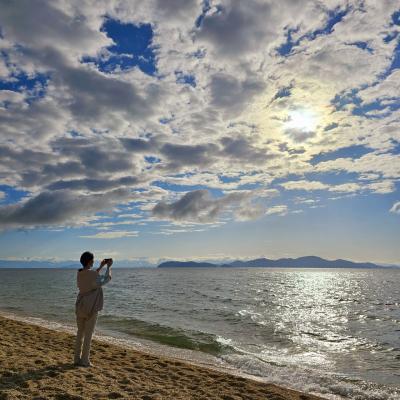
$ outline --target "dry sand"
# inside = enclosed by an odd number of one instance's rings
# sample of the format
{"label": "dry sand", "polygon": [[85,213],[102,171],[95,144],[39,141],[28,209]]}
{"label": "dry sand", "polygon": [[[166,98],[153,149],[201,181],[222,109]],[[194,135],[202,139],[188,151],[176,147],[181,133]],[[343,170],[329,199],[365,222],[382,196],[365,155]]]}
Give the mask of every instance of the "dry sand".
{"label": "dry sand", "polygon": [[320,398],[218,371],[190,364],[171,358],[159,357],[95,340],[92,343],[91,360],[94,366],[90,368],[74,367],[72,363],[74,340],[74,336],[68,333],[56,331],[19,321],[0,317],[0,399],[64,399],[140,399],[144,400],[157,399],[206,399],[237,400],[241,399],[300,400],[316,400]]}

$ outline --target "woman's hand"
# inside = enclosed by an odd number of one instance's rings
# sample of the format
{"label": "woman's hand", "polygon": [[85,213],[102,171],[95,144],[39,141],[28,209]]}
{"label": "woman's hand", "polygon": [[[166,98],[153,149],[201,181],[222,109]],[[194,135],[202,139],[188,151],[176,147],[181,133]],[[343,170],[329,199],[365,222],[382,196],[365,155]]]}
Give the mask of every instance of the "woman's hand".
{"label": "woman's hand", "polygon": [[110,258],[107,263],[107,266],[110,267],[112,266],[113,262],[112,258],[111,260]]}
{"label": "woman's hand", "polygon": [[99,273],[106,263],[107,263],[105,259],[101,261],[99,266],[96,270],[98,274]]}

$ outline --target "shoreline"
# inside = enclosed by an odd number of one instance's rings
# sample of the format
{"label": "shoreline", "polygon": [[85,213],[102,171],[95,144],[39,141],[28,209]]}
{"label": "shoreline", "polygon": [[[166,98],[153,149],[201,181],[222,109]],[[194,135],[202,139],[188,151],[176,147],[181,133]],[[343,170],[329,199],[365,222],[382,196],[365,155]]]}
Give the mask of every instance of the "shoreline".
{"label": "shoreline", "polygon": [[317,400],[323,398],[316,395],[302,393],[294,390],[245,377],[207,365],[198,365],[177,358],[150,354],[146,351],[130,348],[121,343],[112,344],[94,337],[92,344],[91,359],[95,366],[91,368],[74,367],[72,363],[74,339],[74,333],[49,328],[15,319],[7,318],[0,314],[0,329],[3,333],[0,337],[0,399],[106,399],[110,398],[154,400],[173,399],[214,399],[237,400],[244,399],[253,400],[257,399],[290,400]]}
{"label": "shoreline", "polygon": [[[235,367],[225,362],[220,358],[211,354],[185,348],[170,346],[142,338],[132,337],[127,338],[115,331],[108,331],[97,324],[93,337],[94,340],[136,351],[157,357],[162,357],[171,358],[192,364],[196,366],[209,368],[258,381],[264,381],[263,377],[249,374],[245,372],[238,371]],[[35,317],[24,314],[11,313],[0,309],[0,318],[15,320],[29,325],[33,325],[57,332],[66,333],[75,336],[76,332],[76,326],[72,324],[48,320],[40,317]],[[289,388],[289,389],[301,391],[301,389]]]}

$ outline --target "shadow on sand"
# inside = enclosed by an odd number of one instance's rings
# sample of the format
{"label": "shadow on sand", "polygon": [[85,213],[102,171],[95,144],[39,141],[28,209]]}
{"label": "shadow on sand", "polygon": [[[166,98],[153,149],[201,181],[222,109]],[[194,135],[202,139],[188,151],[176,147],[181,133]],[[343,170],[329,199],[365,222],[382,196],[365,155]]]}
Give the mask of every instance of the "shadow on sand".
{"label": "shadow on sand", "polygon": [[[49,377],[53,378],[60,377],[66,371],[79,368],[72,363],[60,363],[62,364],[48,365],[39,369],[30,369],[27,371],[20,373],[13,371],[6,371],[0,378],[0,399],[8,399],[7,394],[1,392],[4,390],[8,390],[13,389],[18,390],[29,387],[28,381],[37,381]],[[74,396],[59,394],[61,395],[54,397],[58,399],[80,399],[80,396]]]}

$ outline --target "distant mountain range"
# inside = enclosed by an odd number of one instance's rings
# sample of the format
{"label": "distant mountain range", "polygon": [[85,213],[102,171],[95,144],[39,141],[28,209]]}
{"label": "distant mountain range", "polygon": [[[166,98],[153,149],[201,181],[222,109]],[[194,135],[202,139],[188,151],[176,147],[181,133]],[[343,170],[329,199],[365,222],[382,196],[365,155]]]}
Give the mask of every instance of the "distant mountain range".
{"label": "distant mountain range", "polygon": [[[189,261],[185,262],[179,261],[170,261],[164,262],[158,265],[158,268],[242,268],[255,267],[278,268],[370,268],[388,268],[389,266],[384,266],[367,262],[365,263],[354,262],[340,259],[334,260],[328,260],[314,256],[304,256],[306,257],[292,258],[284,258],[273,260],[265,258],[261,258],[247,261],[240,261],[240,260],[222,264],[217,264],[205,262],[199,262]],[[390,266],[391,267],[398,267],[396,266]]]}
{"label": "distant mountain range", "polygon": [[[314,256],[307,256],[298,258],[283,258],[275,260],[264,258],[260,258],[246,261],[240,260],[229,262],[221,262],[210,260],[213,262],[177,261],[171,261],[161,262],[158,266],[143,259],[131,260],[115,260],[113,268],[129,268],[144,267],[149,268],[153,267],[164,268],[244,268],[252,267],[281,268],[400,268],[398,265],[379,265],[372,263],[359,263],[346,260],[328,260]],[[44,268],[55,269],[59,268],[66,269],[77,269],[81,267],[79,263],[72,260],[59,261],[17,260],[0,260],[0,268]],[[94,264],[98,266],[98,259]]]}

